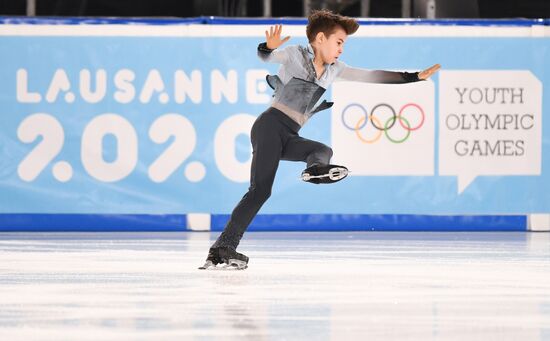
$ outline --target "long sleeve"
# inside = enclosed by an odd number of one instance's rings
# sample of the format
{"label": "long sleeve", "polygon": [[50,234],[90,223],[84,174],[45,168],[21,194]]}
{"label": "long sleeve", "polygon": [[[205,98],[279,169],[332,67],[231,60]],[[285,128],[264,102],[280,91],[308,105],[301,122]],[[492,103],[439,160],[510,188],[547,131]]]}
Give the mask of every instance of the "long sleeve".
{"label": "long sleeve", "polygon": [[257,53],[259,58],[265,62],[278,63],[283,64],[287,61],[288,57],[288,52],[286,47],[281,49],[268,49],[266,42],[263,42],[258,45]]}
{"label": "long sleeve", "polygon": [[350,67],[344,64],[341,72],[337,76],[336,80],[356,81],[361,82],[374,83],[397,84],[415,82],[420,80],[418,77],[418,72],[413,73],[405,72],[398,72],[378,70],[369,70],[358,68]]}

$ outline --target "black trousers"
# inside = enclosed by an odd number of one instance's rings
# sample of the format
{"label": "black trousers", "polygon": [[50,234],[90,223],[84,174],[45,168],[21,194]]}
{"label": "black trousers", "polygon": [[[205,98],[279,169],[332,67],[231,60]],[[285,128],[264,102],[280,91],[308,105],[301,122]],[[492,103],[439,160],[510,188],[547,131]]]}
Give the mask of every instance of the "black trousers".
{"label": "black trousers", "polygon": [[331,148],[321,143],[303,138],[297,134],[301,126],[282,112],[274,108],[270,107],[257,118],[251,130],[251,139],[253,154],[251,169],[250,186],[247,192],[234,209],[224,230],[212,247],[228,246],[236,249],[243,235],[250,223],[264,203],[270,197],[273,184],[280,160],[297,161],[306,162],[308,167],[314,164],[324,165],[328,164],[333,153]]}

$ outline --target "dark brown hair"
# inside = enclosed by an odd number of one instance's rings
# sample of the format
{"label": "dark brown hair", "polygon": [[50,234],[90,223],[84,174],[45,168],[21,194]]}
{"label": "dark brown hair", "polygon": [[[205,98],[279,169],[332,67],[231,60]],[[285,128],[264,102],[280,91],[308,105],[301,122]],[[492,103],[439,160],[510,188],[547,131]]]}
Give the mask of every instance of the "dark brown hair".
{"label": "dark brown hair", "polygon": [[306,32],[309,42],[313,42],[316,36],[319,32],[323,32],[328,37],[333,33],[338,26],[344,29],[347,35],[351,35],[356,32],[359,27],[359,25],[355,19],[337,14],[327,10],[312,11],[314,12],[308,17],[308,24],[306,28]]}

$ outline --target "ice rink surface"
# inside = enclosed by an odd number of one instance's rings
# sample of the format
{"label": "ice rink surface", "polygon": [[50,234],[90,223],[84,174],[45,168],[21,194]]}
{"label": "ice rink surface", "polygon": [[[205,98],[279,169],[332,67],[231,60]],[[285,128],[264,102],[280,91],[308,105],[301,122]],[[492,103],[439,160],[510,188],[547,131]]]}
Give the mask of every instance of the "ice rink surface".
{"label": "ice rink surface", "polygon": [[165,233],[0,233],[0,340],[484,340],[550,340],[550,233],[405,233],[401,232],[299,233],[247,233],[238,250],[251,258],[248,269],[243,271],[201,271],[196,268],[203,264],[208,248],[218,234],[205,232]]}

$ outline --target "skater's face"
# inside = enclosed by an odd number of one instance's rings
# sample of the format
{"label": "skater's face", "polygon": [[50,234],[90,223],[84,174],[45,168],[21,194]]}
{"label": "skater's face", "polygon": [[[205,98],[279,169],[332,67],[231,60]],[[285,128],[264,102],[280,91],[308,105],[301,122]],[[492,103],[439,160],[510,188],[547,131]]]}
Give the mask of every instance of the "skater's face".
{"label": "skater's face", "polygon": [[339,57],[343,52],[344,45],[346,41],[348,36],[342,27],[337,26],[333,32],[327,37],[323,32],[319,32],[316,37],[315,46],[316,44],[316,49],[324,63],[329,64],[333,64]]}

